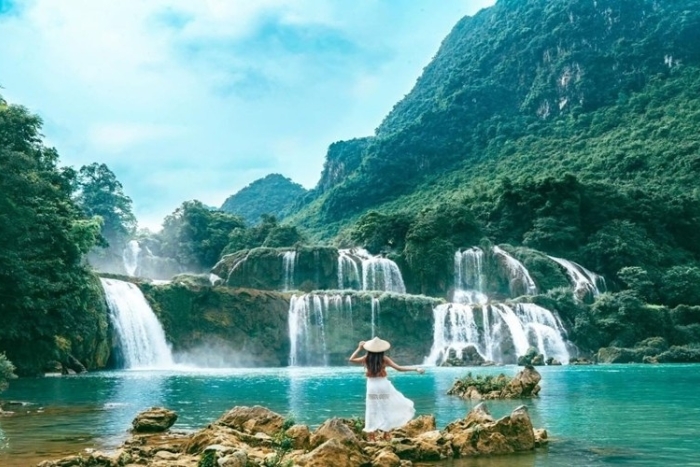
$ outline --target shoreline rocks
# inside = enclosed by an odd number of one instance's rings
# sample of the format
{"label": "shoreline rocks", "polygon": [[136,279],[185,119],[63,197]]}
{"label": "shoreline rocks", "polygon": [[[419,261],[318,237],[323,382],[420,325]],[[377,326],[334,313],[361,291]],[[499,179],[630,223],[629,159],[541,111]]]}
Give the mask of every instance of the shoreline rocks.
{"label": "shoreline rocks", "polygon": [[[529,451],[547,443],[547,431],[533,429],[526,406],[517,407],[512,413],[497,420],[493,418],[484,404],[480,403],[467,414],[464,419],[454,421],[442,430],[436,429],[434,417],[424,415],[389,433],[390,440],[367,441],[361,425],[355,420],[332,418],[321,424],[313,433],[306,425],[297,425],[264,407],[235,407],[204,428],[194,433],[158,432],[141,433],[134,431],[129,439],[113,453],[91,452],[40,462],[38,467],[120,467],[126,465],[196,467],[260,467],[273,465],[280,466],[319,467],[331,465],[335,467],[411,467],[415,462],[430,461],[447,461],[454,458],[487,455],[498,455]],[[163,408],[153,408],[136,415],[134,428],[144,420],[170,420],[178,414]]]}

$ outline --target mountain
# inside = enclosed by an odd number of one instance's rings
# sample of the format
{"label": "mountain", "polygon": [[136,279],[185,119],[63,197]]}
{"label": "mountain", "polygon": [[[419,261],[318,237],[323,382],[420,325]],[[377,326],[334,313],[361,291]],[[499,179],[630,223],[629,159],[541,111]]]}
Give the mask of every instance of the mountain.
{"label": "mountain", "polygon": [[458,197],[472,189],[494,191],[495,181],[505,176],[514,181],[572,173],[581,183],[604,182],[620,187],[637,187],[664,192],[690,192],[697,186],[688,169],[700,167],[697,139],[692,129],[697,123],[698,98],[693,94],[700,78],[700,0],[499,0],[496,5],[458,22],[409,94],[396,104],[372,137],[334,143],[329,149],[320,182],[298,207],[292,219],[323,238],[331,238],[369,209],[417,211]]}
{"label": "mountain", "polygon": [[287,214],[288,209],[296,200],[307,192],[302,186],[279,174],[271,174],[255,181],[227,199],[220,208],[223,211],[243,217],[248,224],[255,224],[259,222],[261,215],[268,214],[280,218]]}

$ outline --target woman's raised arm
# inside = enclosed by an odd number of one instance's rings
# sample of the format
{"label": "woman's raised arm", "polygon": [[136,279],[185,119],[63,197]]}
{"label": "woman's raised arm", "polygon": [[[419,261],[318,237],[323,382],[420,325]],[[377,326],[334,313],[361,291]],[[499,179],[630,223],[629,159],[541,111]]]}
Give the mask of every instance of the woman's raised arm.
{"label": "woman's raised arm", "polygon": [[401,366],[397,364],[392,360],[388,357],[384,356],[384,361],[385,365],[395,369],[402,372],[415,371],[419,373],[420,374],[422,374],[426,371],[422,368],[416,367],[407,367]]}
{"label": "woman's raised arm", "polygon": [[353,363],[360,364],[364,363],[365,359],[365,357],[357,357],[358,354],[363,350],[363,346],[365,343],[365,341],[360,341],[357,348],[352,354],[349,358],[348,360]]}

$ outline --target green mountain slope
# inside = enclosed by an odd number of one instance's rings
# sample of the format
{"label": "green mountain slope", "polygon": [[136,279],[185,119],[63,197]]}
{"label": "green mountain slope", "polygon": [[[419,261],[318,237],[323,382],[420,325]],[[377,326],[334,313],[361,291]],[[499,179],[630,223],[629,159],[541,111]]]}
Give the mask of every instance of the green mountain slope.
{"label": "green mountain slope", "polygon": [[249,225],[259,223],[261,215],[266,214],[273,215],[279,218],[284,216],[293,202],[307,192],[302,186],[279,174],[271,174],[263,178],[255,181],[227,199],[221,207],[222,211],[242,216]]}
{"label": "green mountain slope", "polygon": [[407,210],[411,212],[452,199],[462,199],[480,183],[479,192],[493,188],[494,181],[505,176],[516,182],[525,177],[560,177],[567,171],[583,182],[610,183],[616,190],[634,187],[656,193],[692,195],[697,185],[692,174],[698,163],[696,90],[700,63],[700,0],[661,2],[650,0],[500,0],[495,6],[458,22],[411,92],[387,116],[374,137],[335,143],[329,150],[321,180],[291,219],[311,230],[319,238],[330,238],[370,209]]}

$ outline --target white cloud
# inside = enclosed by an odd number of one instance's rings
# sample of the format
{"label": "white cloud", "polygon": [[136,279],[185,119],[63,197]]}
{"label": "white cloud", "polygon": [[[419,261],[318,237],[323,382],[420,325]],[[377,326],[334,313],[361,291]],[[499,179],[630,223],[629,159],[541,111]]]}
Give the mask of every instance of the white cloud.
{"label": "white cloud", "polygon": [[197,198],[208,204],[220,205],[225,197],[268,173],[279,172],[310,188],[318,181],[327,146],[335,140],[369,135],[396,101],[406,94],[445,36],[461,16],[490,4],[493,0],[383,0],[198,0],[69,0],[29,0],[20,3],[19,13],[0,17],[0,90],[7,99],[27,106],[44,118],[46,139],[56,146],[65,164],[78,165],[104,161],[116,174],[133,200],[136,214],[144,224],[155,225],[184,200]]}

